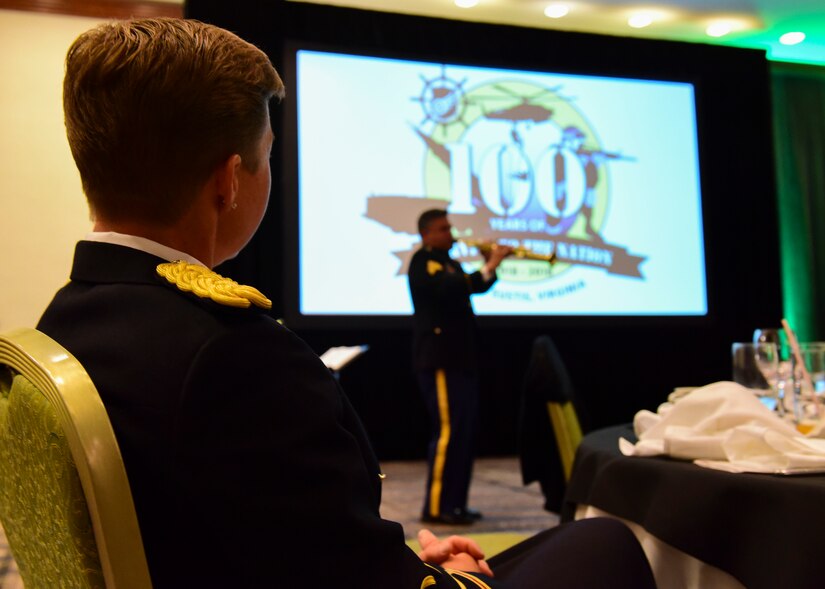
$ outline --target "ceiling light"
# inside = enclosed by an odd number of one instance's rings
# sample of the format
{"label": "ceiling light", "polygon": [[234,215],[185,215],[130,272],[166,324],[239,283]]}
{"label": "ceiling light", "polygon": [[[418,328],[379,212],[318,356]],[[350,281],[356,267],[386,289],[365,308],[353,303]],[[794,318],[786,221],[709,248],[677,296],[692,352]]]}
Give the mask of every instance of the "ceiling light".
{"label": "ceiling light", "polygon": [[732,25],[728,22],[723,21],[719,21],[710,24],[706,29],[706,35],[713,37],[721,37],[730,33],[733,29]]}
{"label": "ceiling light", "polygon": [[544,9],[544,13],[546,17],[553,18],[561,18],[565,16],[569,13],[569,7],[565,4],[557,3],[559,4],[550,4]]}
{"label": "ceiling light", "polygon": [[628,25],[634,28],[643,28],[649,26],[654,21],[653,16],[649,13],[644,12],[642,13],[637,13],[629,17],[628,21]]}
{"label": "ceiling light", "polygon": [[461,8],[471,8],[477,5],[479,0],[455,0],[455,5]]}
{"label": "ceiling light", "polygon": [[795,45],[802,42],[806,37],[804,33],[800,32],[790,32],[782,35],[779,40],[783,45]]}

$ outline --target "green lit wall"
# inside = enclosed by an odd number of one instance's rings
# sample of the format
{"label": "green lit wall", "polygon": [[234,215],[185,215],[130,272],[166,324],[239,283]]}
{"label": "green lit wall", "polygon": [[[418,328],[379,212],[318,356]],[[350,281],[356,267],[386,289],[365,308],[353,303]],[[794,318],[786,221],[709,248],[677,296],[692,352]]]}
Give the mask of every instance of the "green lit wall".
{"label": "green lit wall", "polygon": [[816,67],[774,63],[772,67],[774,128],[778,205],[778,213],[784,314],[802,341],[825,340],[825,313],[822,308],[825,291],[825,67]]}

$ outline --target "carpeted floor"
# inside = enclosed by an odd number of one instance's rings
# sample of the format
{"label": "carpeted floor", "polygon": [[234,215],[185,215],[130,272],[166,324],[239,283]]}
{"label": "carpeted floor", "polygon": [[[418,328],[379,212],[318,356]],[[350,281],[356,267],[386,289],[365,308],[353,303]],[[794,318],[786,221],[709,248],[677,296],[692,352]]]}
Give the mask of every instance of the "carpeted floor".
{"label": "carpeted floor", "polygon": [[[472,537],[478,541],[488,558],[526,537],[558,524],[558,516],[543,510],[543,498],[536,484],[522,485],[518,459],[514,457],[482,458],[476,461],[470,493],[470,506],[482,511],[484,518],[471,526],[426,525],[437,536],[459,534]],[[384,482],[381,512],[384,518],[400,522],[403,526],[410,546],[417,551],[419,546],[414,536],[424,525],[419,522],[426,479],[426,464],[421,461],[382,462],[382,467],[387,477]],[[21,589],[23,585],[8,549],[5,537],[0,527],[0,589]]]}
{"label": "carpeted floor", "polygon": [[[456,533],[467,534],[506,532],[530,535],[558,524],[558,516],[543,510],[543,498],[536,482],[527,486],[522,485],[520,467],[516,456],[476,459],[470,493],[469,506],[481,510],[485,518],[470,526],[451,526],[427,524],[436,535]],[[421,513],[426,481],[426,464],[422,461],[404,461],[400,462],[382,462],[382,468],[387,476],[384,482],[381,513],[384,518],[397,521],[403,525],[407,537],[412,539],[423,525],[419,520]]]}
{"label": "carpeted floor", "polygon": [[470,492],[470,506],[480,510],[484,516],[482,520],[469,526],[454,526],[423,524],[419,521],[426,479],[426,465],[423,461],[383,462],[382,467],[387,477],[384,482],[381,513],[384,518],[400,522],[404,528],[408,544],[417,552],[419,548],[415,535],[422,527],[426,527],[438,536],[457,534],[471,537],[477,541],[488,558],[530,536],[559,523],[558,515],[543,510],[543,497],[536,483],[526,486],[522,485],[518,459],[513,457],[483,458],[476,460]]}

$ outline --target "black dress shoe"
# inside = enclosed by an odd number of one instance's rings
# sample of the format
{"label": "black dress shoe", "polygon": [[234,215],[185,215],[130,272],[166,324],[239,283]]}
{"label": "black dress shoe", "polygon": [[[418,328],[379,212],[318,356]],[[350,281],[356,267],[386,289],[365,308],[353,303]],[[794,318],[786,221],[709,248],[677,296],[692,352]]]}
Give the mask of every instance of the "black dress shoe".
{"label": "black dress shoe", "polygon": [[421,521],[425,523],[436,523],[450,525],[470,525],[476,522],[479,517],[468,514],[468,510],[459,508],[451,512],[447,512],[434,516],[428,513],[422,514]]}
{"label": "black dress shoe", "polygon": [[482,519],[483,517],[482,513],[478,510],[468,507],[466,508],[459,509],[459,512],[463,513],[465,516],[477,521]]}

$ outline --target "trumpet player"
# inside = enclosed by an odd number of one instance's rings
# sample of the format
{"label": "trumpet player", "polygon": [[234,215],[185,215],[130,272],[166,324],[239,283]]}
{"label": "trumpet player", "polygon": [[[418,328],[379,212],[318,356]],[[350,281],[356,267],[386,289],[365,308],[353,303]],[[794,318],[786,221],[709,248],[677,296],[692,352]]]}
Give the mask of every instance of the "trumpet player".
{"label": "trumpet player", "polygon": [[488,291],[496,280],[496,270],[504,258],[513,253],[512,247],[504,245],[479,249],[485,261],[481,269],[471,274],[466,274],[459,263],[450,257],[449,252],[454,242],[451,225],[444,209],[432,209],[421,214],[418,220],[418,229],[421,236],[421,247],[412,258],[408,273],[410,290],[414,308],[413,331],[413,363],[430,421],[430,437],[428,451],[428,477],[422,516],[424,522],[468,525],[481,518],[481,514],[466,505],[475,451],[475,439],[478,415],[477,343],[478,333],[470,296]]}

